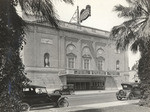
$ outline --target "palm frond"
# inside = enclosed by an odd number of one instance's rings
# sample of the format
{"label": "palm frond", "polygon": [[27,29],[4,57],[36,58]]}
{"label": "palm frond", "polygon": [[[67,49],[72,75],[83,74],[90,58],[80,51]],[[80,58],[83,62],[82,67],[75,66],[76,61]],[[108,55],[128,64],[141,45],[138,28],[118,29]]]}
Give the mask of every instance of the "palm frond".
{"label": "palm frond", "polygon": [[132,4],[136,1],[134,0],[126,0],[127,3]]}
{"label": "palm frond", "polygon": [[137,53],[137,52],[139,48],[139,46],[141,42],[142,41],[136,40],[131,46],[130,48],[132,52],[133,50],[133,53]]}
{"label": "palm frond", "polygon": [[143,39],[140,38],[138,39],[132,43],[131,47],[130,48],[132,52],[133,50],[133,53],[137,53],[138,49],[140,51],[144,50],[145,46],[145,43]]}
{"label": "palm frond", "polygon": [[142,4],[145,9],[146,9],[149,14],[150,12],[150,1],[148,0],[139,0],[138,2]]}
{"label": "palm frond", "polygon": [[[57,11],[55,11],[53,3],[52,4],[51,0],[18,0],[22,9],[26,15],[32,15],[36,17],[41,18],[45,20],[50,22],[53,26],[58,27],[58,21],[56,17],[56,13],[55,12]],[[73,0],[61,0],[67,3],[73,4]]]}
{"label": "palm frond", "polygon": [[131,27],[129,27],[132,23],[134,21],[131,20],[129,21],[127,21],[120,25],[113,27],[110,36],[111,34],[111,38],[115,38],[116,40],[116,48],[118,49],[122,49],[123,50],[127,49],[127,48],[132,41],[134,41],[136,36],[132,30]]}
{"label": "palm frond", "polygon": [[[147,40],[150,39],[150,29],[149,31],[150,27],[150,18],[147,18],[140,27],[139,26],[138,33],[139,37],[145,37],[146,41]],[[146,38],[147,38],[148,39],[146,39]]]}
{"label": "palm frond", "polygon": [[136,18],[141,16],[142,15],[141,10],[142,10],[141,6],[136,4],[137,5],[126,7],[121,5],[115,6],[115,11],[118,12],[118,17],[131,18]]}
{"label": "palm frond", "polygon": [[74,1],[73,3],[74,0],[62,0],[65,2],[70,4],[74,4]]}

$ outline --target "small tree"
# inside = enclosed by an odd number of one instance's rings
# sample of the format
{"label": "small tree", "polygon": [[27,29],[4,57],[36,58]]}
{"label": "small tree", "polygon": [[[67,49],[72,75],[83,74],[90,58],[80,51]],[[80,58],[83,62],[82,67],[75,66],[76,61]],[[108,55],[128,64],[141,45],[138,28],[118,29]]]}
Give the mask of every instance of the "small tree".
{"label": "small tree", "polygon": [[[25,30],[26,25],[25,21],[17,14],[15,7],[20,3],[22,10],[24,10],[25,14],[27,14],[26,12],[32,12],[33,15],[40,15],[46,20],[53,25],[53,26],[58,27],[58,22],[54,12],[53,5],[51,1],[52,0],[0,0],[0,112],[20,112],[20,108],[22,96],[23,96],[22,91],[23,86],[28,83],[29,79],[26,78],[24,70],[24,66],[20,57],[20,51],[21,51],[23,47],[22,45],[24,41],[24,37],[25,33],[24,28]],[[72,0],[63,0],[64,2],[69,3],[73,3]]]}

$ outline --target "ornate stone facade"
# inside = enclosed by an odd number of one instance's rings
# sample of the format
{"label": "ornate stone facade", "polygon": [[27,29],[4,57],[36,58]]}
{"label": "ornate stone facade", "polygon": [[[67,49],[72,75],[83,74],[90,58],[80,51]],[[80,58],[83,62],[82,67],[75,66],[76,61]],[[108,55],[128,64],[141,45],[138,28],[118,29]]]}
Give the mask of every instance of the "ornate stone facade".
{"label": "ornate stone facade", "polygon": [[109,38],[109,32],[101,30],[83,26],[82,26],[60,21],[60,27],[58,30],[52,27],[46,23],[38,23],[28,22],[29,29],[26,32],[26,39],[27,43],[24,47],[24,58],[23,60],[26,67],[27,76],[31,79],[33,84],[43,85],[49,88],[58,88],[62,85],[67,84],[74,84],[76,90],[100,89],[110,89],[117,88],[120,84],[120,83],[124,81],[128,81],[127,77],[128,65],[128,53],[125,51],[116,52],[115,47],[115,41]]}

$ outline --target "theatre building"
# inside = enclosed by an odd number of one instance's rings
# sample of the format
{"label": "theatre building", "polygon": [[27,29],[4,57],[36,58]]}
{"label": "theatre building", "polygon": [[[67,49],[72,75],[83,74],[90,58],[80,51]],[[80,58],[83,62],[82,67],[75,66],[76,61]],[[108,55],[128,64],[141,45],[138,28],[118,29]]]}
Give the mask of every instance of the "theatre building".
{"label": "theatre building", "polygon": [[26,44],[23,51],[23,61],[25,65],[25,69],[27,73],[27,77],[31,80],[33,84],[45,86],[49,89],[60,88],[60,86],[68,84],[74,84],[75,90],[94,90],[115,89],[119,87],[121,82],[128,81],[129,77],[128,72],[128,53],[125,51],[120,51],[115,49],[115,40],[109,38],[109,32],[93,28],[88,27],[60,21],[59,28],[60,29],[56,29],[46,23],[28,22],[28,28],[26,31]]}

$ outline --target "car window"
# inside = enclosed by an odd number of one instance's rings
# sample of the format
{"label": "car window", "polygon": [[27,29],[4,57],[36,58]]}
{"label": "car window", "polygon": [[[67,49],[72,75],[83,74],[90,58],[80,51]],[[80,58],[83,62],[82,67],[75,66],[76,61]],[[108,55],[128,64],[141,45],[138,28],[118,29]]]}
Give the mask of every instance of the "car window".
{"label": "car window", "polygon": [[25,95],[32,95],[36,94],[36,93],[34,88],[23,88],[23,91]]}
{"label": "car window", "polygon": [[36,88],[35,90],[37,94],[40,94],[47,93],[46,89],[44,88]]}
{"label": "car window", "polygon": [[125,90],[129,90],[133,87],[130,85],[122,85],[122,88]]}

